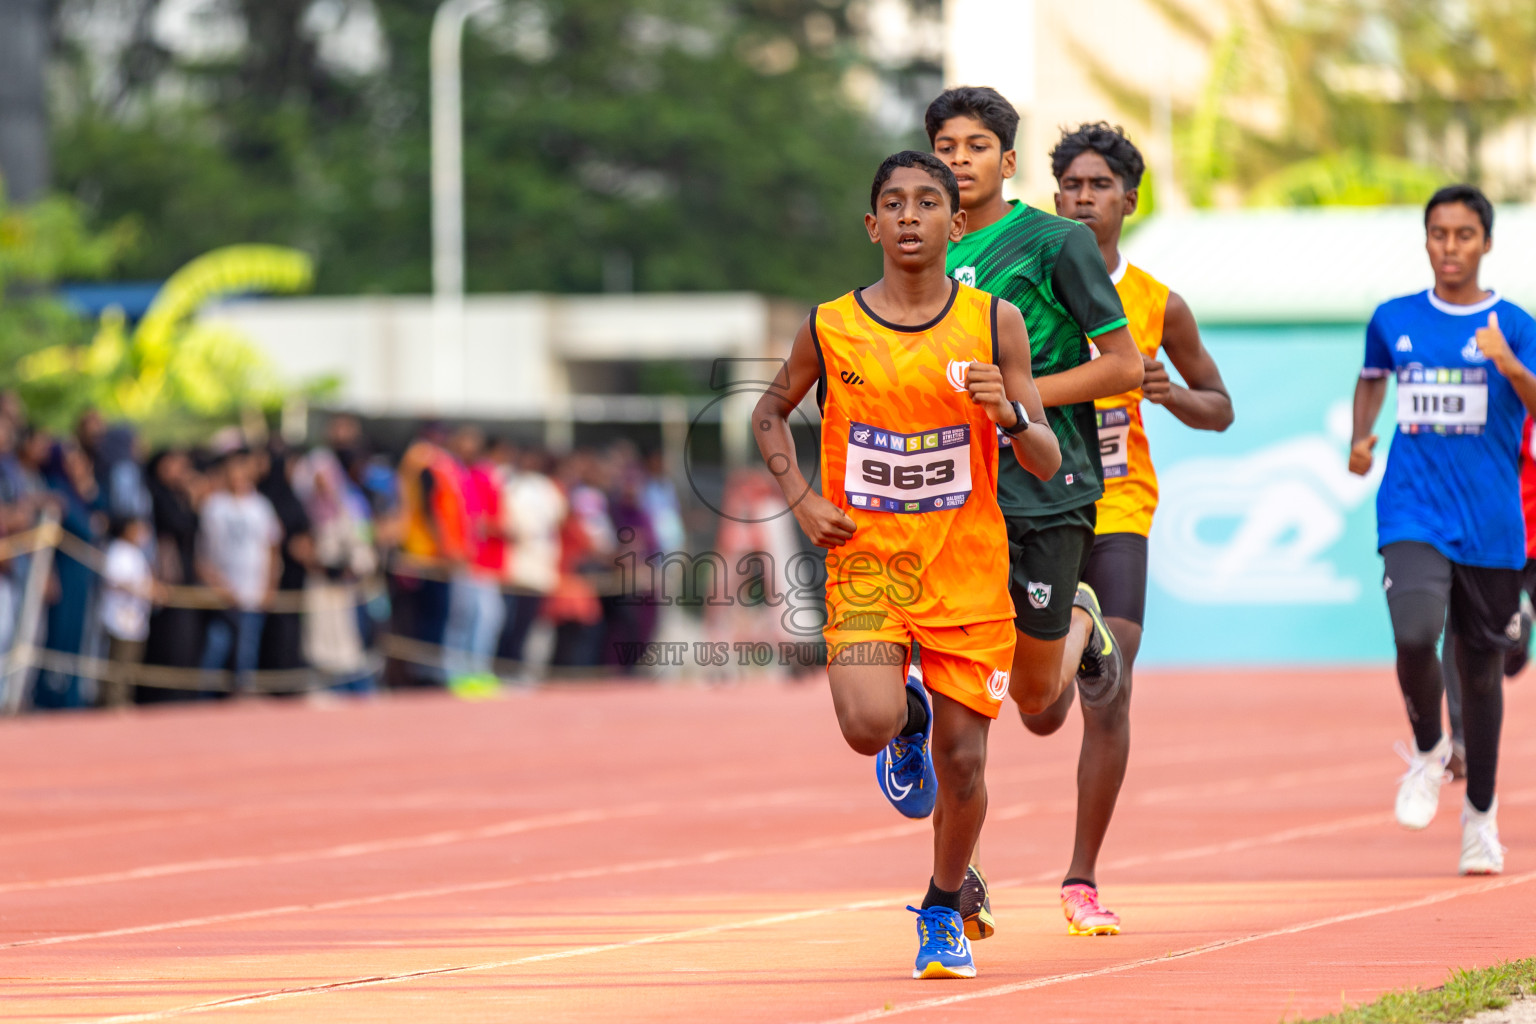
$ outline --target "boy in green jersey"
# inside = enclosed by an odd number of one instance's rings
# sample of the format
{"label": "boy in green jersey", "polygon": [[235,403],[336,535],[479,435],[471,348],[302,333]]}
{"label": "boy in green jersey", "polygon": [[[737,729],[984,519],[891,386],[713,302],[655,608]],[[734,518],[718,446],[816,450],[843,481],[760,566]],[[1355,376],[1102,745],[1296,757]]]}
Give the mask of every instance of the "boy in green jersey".
{"label": "boy in green jersey", "polygon": [[[1030,341],[1033,373],[1062,454],[1062,466],[1050,480],[1038,480],[1008,464],[1000,471],[998,498],[1009,534],[1011,590],[1016,612],[1017,645],[1009,691],[1026,720],[1071,700],[1074,678],[1086,707],[1106,707],[1119,692],[1121,658],[1092,591],[1080,581],[1094,542],[1095,506],[1104,489],[1093,400],[1118,395],[1140,386],[1144,366],[1093,233],[1082,224],[1003,198],[1003,182],[1017,170],[1014,140],[1019,118],[1011,103],[991,88],[958,88],[945,91],[930,104],[924,122],[935,154],[955,173],[968,220],[965,237],[951,244],[946,269],[957,279],[1015,304],[1023,313]],[[963,899],[968,932],[974,939],[990,935],[992,924],[983,877],[975,867],[968,873]]]}

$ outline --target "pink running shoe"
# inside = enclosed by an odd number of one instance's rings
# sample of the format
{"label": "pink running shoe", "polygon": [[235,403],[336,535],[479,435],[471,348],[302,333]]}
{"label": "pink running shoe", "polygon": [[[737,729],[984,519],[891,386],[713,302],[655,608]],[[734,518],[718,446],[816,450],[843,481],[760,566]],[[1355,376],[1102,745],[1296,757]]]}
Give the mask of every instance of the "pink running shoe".
{"label": "pink running shoe", "polygon": [[1120,933],[1120,918],[1100,905],[1098,892],[1095,887],[1084,884],[1065,885],[1061,891],[1062,909],[1067,920],[1069,935],[1114,935]]}

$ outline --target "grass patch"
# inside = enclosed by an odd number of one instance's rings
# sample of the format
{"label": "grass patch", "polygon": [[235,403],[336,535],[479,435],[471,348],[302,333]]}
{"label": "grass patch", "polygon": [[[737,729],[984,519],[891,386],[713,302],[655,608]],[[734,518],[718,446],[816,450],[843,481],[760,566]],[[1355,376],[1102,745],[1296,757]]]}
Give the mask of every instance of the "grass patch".
{"label": "grass patch", "polygon": [[1345,1008],[1339,1012],[1303,1024],[1455,1024],[1486,1010],[1503,1008],[1511,998],[1536,994],[1536,958],[1503,962],[1482,970],[1453,970],[1442,988],[1428,990],[1412,989],[1389,992],[1371,1004]]}

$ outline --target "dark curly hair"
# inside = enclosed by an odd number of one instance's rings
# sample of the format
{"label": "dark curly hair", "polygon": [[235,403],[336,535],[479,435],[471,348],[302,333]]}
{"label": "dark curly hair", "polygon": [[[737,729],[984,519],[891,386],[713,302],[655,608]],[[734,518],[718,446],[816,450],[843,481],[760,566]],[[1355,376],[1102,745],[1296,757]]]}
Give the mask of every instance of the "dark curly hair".
{"label": "dark curly hair", "polygon": [[871,212],[877,208],[880,193],[897,168],[920,168],[930,175],[943,189],[949,198],[951,213],[960,210],[960,200],[957,180],[948,166],[931,154],[912,150],[904,150],[886,158],[879,167],[872,184],[870,198]]}
{"label": "dark curly hair", "polygon": [[1073,161],[1084,152],[1092,151],[1100,154],[1127,191],[1138,188],[1145,169],[1145,162],[1137,147],[1126,137],[1123,128],[1102,122],[1082,124],[1074,131],[1065,131],[1051,154],[1053,177],[1059,180]]}

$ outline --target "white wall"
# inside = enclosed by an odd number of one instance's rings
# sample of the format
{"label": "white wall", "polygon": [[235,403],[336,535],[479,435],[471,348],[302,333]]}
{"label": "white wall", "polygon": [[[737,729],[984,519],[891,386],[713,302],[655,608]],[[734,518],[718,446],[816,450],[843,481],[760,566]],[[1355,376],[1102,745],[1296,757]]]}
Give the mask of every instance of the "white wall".
{"label": "white wall", "polygon": [[[1251,323],[1366,322],[1379,302],[1431,286],[1434,278],[1426,256],[1422,208],[1396,207],[1205,211],[1152,218],[1129,237],[1122,248],[1127,257],[1180,293],[1203,323]],[[1480,282],[1527,309],[1536,309],[1536,278],[1529,269],[1536,265],[1536,205],[1496,205],[1492,250],[1481,263]]]}
{"label": "white wall", "polygon": [[566,406],[570,391],[566,369],[568,360],[702,359],[767,355],[773,330],[782,330],[783,305],[749,293],[551,297],[539,294],[468,297],[463,308],[463,357],[438,351],[430,297],[265,298],[230,301],[203,314],[207,319],[225,322],[246,334],[267,354],[285,380],[301,381],[329,375],[341,380],[340,401],[363,411],[377,413],[509,416],[536,416]]}

